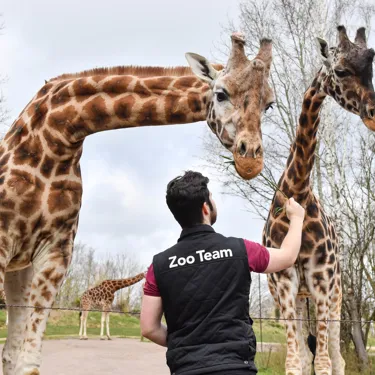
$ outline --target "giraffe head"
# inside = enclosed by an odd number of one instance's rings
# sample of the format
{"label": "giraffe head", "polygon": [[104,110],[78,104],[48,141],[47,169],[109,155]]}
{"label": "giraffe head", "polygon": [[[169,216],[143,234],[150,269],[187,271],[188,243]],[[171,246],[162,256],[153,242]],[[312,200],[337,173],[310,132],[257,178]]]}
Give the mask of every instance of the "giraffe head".
{"label": "giraffe head", "polygon": [[325,40],[318,38],[319,45],[324,64],[322,72],[325,76],[323,82],[323,90],[344,108],[350,112],[360,116],[365,125],[371,130],[375,131],[375,98],[374,87],[372,82],[373,74],[373,70],[372,66],[375,54],[374,49],[368,49],[366,41],[365,28],[358,28],[354,43],[349,40],[344,26],[338,26],[338,43],[337,47],[328,48],[328,44]]}
{"label": "giraffe head", "polygon": [[208,83],[210,87],[210,93],[207,105],[207,119],[208,125],[224,146],[233,153],[236,170],[243,179],[251,179],[258,175],[263,169],[263,151],[261,125],[261,120],[264,113],[274,103],[274,95],[268,81],[272,57],[272,42],[266,38],[261,41],[259,52],[253,60],[248,60],[244,49],[245,41],[243,35],[235,32],[232,36],[232,47],[230,57],[224,70],[218,71],[202,56],[192,53],[187,53],[186,57],[194,73],[202,80]]}

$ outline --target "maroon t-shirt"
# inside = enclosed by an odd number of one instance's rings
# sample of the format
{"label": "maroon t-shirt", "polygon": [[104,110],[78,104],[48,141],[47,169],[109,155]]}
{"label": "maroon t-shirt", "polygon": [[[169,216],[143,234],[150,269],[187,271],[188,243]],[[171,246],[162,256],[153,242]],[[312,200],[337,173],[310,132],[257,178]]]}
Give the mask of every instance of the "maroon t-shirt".
{"label": "maroon t-shirt", "polygon": [[[262,273],[265,271],[269,263],[269,251],[263,246],[257,243],[250,241],[244,239],[244,243],[246,248],[248,258],[248,262],[249,268],[251,272]],[[155,296],[160,297],[160,293],[157,285],[154,273],[154,271],[152,263],[148,270],[146,277],[146,281],[144,287],[144,294],[150,296]]]}

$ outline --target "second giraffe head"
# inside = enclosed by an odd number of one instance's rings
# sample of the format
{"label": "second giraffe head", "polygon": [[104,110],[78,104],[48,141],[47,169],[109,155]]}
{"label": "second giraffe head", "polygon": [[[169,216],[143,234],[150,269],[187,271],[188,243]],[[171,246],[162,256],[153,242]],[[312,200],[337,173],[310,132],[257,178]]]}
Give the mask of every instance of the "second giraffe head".
{"label": "second giraffe head", "polygon": [[374,87],[372,82],[373,76],[373,64],[375,53],[374,49],[367,47],[365,32],[365,28],[362,27],[357,30],[354,43],[349,40],[345,27],[341,25],[337,27],[338,33],[338,43],[336,47],[329,48],[327,43],[324,39],[318,38],[321,55],[324,63],[321,73],[323,80],[323,91],[330,96],[341,106],[350,112],[360,116],[363,122],[370,130],[375,131],[375,96]]}
{"label": "second giraffe head", "polygon": [[243,35],[235,32],[232,36],[232,49],[226,68],[218,71],[202,56],[192,53],[187,53],[186,57],[194,73],[202,80],[208,83],[210,87],[207,105],[207,122],[213,132],[225,147],[233,153],[236,170],[243,179],[250,179],[255,177],[263,170],[263,150],[261,126],[262,115],[274,103],[274,95],[268,81],[272,57],[272,42],[266,38],[261,41],[259,52],[253,60],[248,60],[244,49],[245,41]]}

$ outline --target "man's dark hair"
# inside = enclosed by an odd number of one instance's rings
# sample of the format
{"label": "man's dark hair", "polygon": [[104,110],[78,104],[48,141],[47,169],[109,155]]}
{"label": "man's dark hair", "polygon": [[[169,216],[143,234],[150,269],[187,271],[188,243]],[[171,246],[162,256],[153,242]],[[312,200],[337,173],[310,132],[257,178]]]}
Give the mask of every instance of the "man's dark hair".
{"label": "man's dark hair", "polygon": [[198,172],[191,171],[187,171],[183,176],[179,176],[168,183],[167,190],[166,199],[168,207],[182,228],[186,228],[203,222],[202,207],[205,201],[212,211],[213,207],[209,197],[209,191],[207,186],[209,179]]}

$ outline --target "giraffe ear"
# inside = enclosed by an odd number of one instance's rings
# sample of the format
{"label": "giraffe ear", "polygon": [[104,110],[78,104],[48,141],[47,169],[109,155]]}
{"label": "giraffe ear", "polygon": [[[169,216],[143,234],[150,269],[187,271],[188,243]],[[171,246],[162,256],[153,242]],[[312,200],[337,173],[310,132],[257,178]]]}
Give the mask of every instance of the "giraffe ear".
{"label": "giraffe ear", "polygon": [[328,47],[328,43],[323,39],[318,37],[316,38],[319,50],[322,57],[326,59],[329,57]]}
{"label": "giraffe ear", "polygon": [[328,44],[324,39],[317,37],[319,38],[316,38],[319,51],[324,65],[328,68],[330,68],[331,64],[331,58],[329,54]]}
{"label": "giraffe ear", "polygon": [[217,78],[219,72],[215,70],[208,60],[204,57],[194,53],[186,53],[185,56],[194,74],[204,81],[211,83]]}

